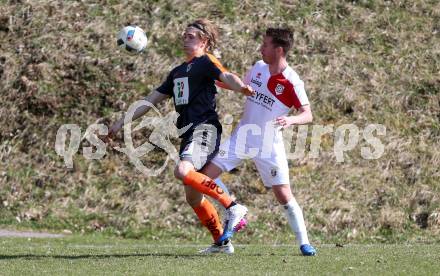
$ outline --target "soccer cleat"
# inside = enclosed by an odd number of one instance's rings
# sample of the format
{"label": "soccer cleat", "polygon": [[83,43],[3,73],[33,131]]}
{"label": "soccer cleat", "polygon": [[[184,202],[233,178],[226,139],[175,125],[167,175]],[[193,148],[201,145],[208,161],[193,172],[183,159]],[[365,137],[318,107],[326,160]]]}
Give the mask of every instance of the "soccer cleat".
{"label": "soccer cleat", "polygon": [[238,204],[235,205],[226,210],[225,218],[224,231],[222,235],[219,239],[218,242],[222,243],[223,242],[229,239],[233,236],[235,232],[237,232],[242,229],[246,226],[247,222],[245,218],[246,215],[248,210],[245,206]]}
{"label": "soccer cleat", "polygon": [[235,232],[238,232],[242,230],[247,226],[247,222],[246,218],[243,217],[240,221],[239,223],[234,229]]}
{"label": "soccer cleat", "polygon": [[308,244],[304,244],[300,246],[300,250],[303,256],[315,256],[316,254],[316,250],[312,245]]}
{"label": "soccer cleat", "polygon": [[231,241],[227,241],[224,245],[219,245],[215,243],[213,244],[209,247],[205,249],[199,251],[199,254],[211,254],[220,253],[233,254],[234,252],[234,248]]}

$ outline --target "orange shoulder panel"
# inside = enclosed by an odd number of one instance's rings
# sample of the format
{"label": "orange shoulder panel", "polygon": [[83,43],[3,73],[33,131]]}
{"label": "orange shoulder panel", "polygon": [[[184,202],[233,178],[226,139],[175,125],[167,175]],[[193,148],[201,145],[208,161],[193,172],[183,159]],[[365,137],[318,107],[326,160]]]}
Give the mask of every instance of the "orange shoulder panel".
{"label": "orange shoulder panel", "polygon": [[220,62],[214,55],[208,53],[207,55],[211,61],[212,62],[213,62],[215,66],[219,68],[222,73],[227,71]]}

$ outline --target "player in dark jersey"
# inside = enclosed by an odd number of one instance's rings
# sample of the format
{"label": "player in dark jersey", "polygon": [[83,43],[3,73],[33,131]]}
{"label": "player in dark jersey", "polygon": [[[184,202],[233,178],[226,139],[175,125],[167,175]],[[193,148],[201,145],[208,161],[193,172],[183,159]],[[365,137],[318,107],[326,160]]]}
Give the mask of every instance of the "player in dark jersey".
{"label": "player in dark jersey", "polygon": [[[163,84],[147,96],[146,100],[154,105],[172,96],[176,110],[179,115],[176,125],[178,129],[186,131],[180,135],[181,143],[179,152],[180,160],[175,169],[175,176],[184,183],[187,201],[191,205],[204,226],[208,228],[216,243],[224,231],[214,206],[207,200],[203,198],[203,194],[207,194],[220,202],[227,209],[225,227],[230,230],[238,228],[247,211],[246,207],[232,201],[230,197],[208,177],[198,172],[207,162],[215,156],[218,150],[222,130],[216,110],[216,103],[215,96],[216,92],[215,81],[222,82],[236,92],[240,92],[247,96],[253,95],[254,91],[250,86],[244,84],[239,77],[227,71],[214,56],[208,53],[216,46],[218,34],[215,26],[209,20],[201,19],[188,25],[183,35],[183,45],[186,56],[186,61],[171,70]],[[113,136],[124,126],[124,117],[110,126],[108,138]],[[218,252],[233,253],[233,247],[228,239],[217,245]],[[150,108],[147,104],[137,108],[133,116],[133,120],[143,116]]]}

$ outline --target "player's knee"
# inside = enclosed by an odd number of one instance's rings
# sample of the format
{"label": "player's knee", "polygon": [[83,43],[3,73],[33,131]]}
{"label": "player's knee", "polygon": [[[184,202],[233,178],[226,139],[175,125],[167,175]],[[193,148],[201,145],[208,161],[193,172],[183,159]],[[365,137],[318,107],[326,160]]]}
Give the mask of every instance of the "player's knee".
{"label": "player's knee", "polygon": [[184,168],[180,167],[181,166],[176,166],[174,170],[174,174],[175,178],[182,180],[183,180],[183,179],[186,174]]}
{"label": "player's knee", "polygon": [[182,161],[175,167],[174,174],[177,179],[183,180],[184,177],[192,170],[194,170],[194,168],[190,163],[185,161]]}
{"label": "player's knee", "polygon": [[181,178],[179,172],[178,166],[177,165],[174,169],[174,174],[175,178],[180,179]]}
{"label": "player's knee", "polygon": [[283,204],[287,204],[293,197],[291,190],[289,185],[285,184],[287,185],[274,185],[272,188],[275,196],[279,203],[285,205]]}

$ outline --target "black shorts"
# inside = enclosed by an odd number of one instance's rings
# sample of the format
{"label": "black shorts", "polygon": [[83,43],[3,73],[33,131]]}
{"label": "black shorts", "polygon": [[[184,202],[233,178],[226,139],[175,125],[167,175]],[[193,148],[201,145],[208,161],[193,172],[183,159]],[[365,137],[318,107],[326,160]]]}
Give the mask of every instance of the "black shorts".
{"label": "black shorts", "polygon": [[222,131],[221,123],[205,123],[197,126],[191,131],[183,136],[181,142],[179,153],[180,160],[190,161],[194,166],[198,170],[202,169],[204,165],[214,158],[218,152],[219,149]]}

